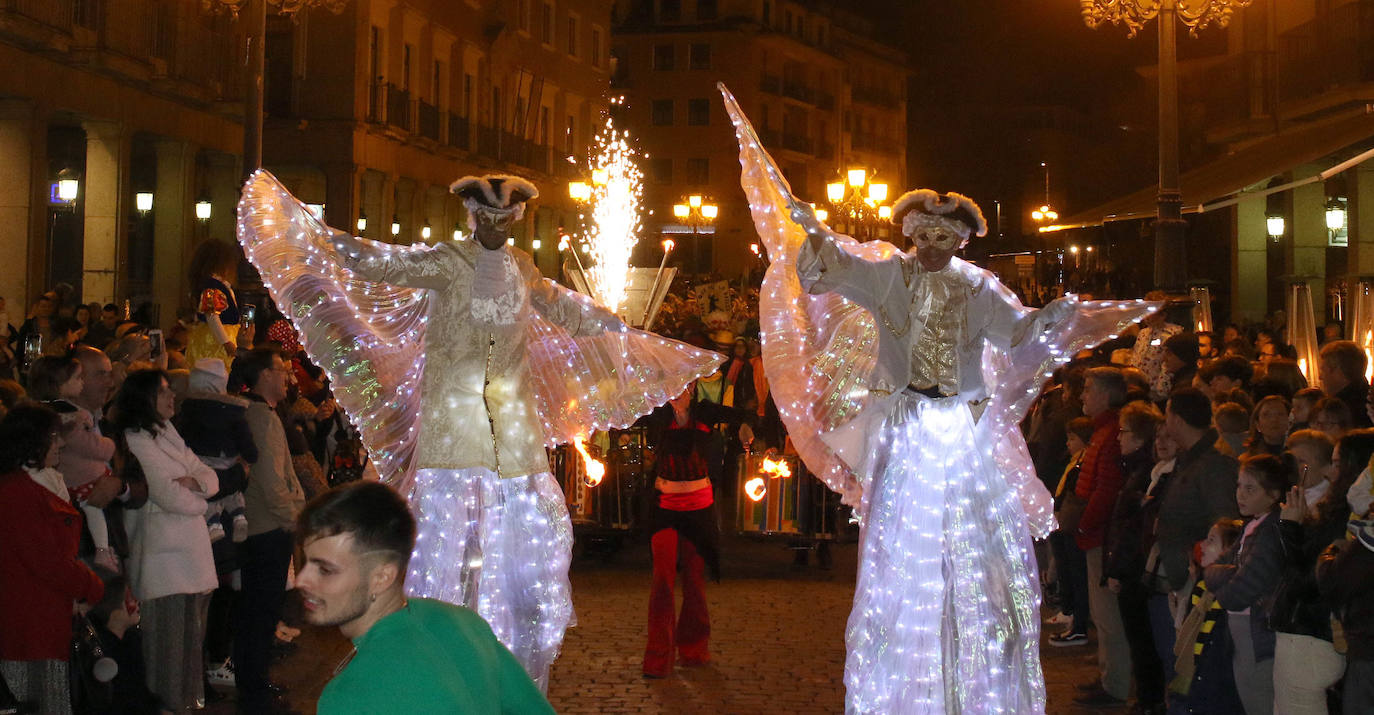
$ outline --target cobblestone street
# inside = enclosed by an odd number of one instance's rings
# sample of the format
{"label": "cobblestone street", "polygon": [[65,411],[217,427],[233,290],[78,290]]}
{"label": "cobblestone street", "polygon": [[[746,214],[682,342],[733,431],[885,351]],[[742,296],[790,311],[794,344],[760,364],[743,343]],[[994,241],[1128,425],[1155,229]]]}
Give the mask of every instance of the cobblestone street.
{"label": "cobblestone street", "polygon": [[[794,553],[779,542],[726,538],[723,583],[707,585],[712,624],[711,665],[677,669],[671,677],[660,680],[644,679],[640,672],[646,629],[649,578],[647,545],[629,545],[608,560],[596,555],[583,557],[574,564],[572,583],[579,624],[568,632],[562,655],[553,668],[549,698],[559,713],[662,713],[666,715],[709,713],[843,713],[843,632],[854,588],[855,545],[836,546],[832,569],[794,565]],[[304,712],[314,712],[314,700],[349,648],[337,632],[306,627],[299,648],[275,669],[275,677],[290,688],[291,701]],[[1062,649],[1043,647],[1043,657],[1048,684],[1050,713],[1073,713],[1074,685],[1095,678],[1092,644]],[[228,702],[211,706],[210,712],[231,713]]]}

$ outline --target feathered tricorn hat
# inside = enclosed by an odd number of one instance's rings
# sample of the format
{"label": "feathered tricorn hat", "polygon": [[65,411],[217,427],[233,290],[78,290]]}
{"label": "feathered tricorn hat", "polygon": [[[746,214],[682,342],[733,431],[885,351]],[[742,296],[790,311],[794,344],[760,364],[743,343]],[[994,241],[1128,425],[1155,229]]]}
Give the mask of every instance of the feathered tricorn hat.
{"label": "feathered tricorn hat", "polygon": [[462,198],[470,213],[480,210],[502,213],[514,213],[517,220],[522,216],[525,203],[538,197],[539,193],[536,187],[529,181],[519,177],[507,175],[487,175],[482,177],[466,176],[450,184],[450,191]]}
{"label": "feathered tricorn hat", "polygon": [[[894,224],[903,228],[903,235],[911,236],[913,230],[915,217],[926,216],[950,220],[967,227],[970,234],[981,237],[987,234],[987,224],[981,209],[973,200],[963,195],[952,192],[944,194],[928,189],[917,189],[901,195],[893,205],[892,220]],[[908,222],[909,216],[914,221]]]}

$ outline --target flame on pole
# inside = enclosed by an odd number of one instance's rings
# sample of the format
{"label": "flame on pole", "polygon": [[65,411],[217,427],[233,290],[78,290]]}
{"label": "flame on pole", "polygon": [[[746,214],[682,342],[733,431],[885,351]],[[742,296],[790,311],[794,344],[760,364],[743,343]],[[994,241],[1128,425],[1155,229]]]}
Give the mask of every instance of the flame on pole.
{"label": "flame on pole", "polygon": [[593,458],[587,449],[584,437],[579,437],[573,444],[584,461],[585,469],[584,483],[589,487],[594,487],[600,484],[604,478],[606,470],[604,463]]}
{"label": "flame on pole", "polygon": [[746,494],[751,501],[758,502],[762,500],[767,493],[766,483],[763,477],[759,476],[755,476],[747,481],[744,488]]}

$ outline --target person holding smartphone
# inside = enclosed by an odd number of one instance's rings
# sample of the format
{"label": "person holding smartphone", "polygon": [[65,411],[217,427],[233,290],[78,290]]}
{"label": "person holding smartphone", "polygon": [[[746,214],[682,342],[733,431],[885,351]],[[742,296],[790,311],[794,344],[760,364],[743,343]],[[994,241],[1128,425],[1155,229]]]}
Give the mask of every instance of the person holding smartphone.
{"label": "person holding smartphone", "polygon": [[237,247],[224,241],[210,240],[198,245],[189,270],[191,283],[196,291],[197,301],[196,322],[187,336],[186,359],[188,364],[195,364],[197,360],[211,357],[223,360],[228,368],[237,350],[243,317],[233,287],[237,281],[238,265],[241,258]]}

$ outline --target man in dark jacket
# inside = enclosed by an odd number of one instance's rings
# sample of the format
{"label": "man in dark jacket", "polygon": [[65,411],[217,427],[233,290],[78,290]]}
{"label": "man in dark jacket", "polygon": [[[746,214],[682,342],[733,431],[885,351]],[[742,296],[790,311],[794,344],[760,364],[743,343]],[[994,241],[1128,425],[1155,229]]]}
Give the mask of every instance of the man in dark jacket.
{"label": "man in dark jacket", "polygon": [[1171,591],[1180,591],[1187,586],[1190,554],[1194,544],[1206,538],[1208,530],[1217,519],[1239,517],[1235,496],[1238,467],[1236,460],[1215,450],[1217,434],[1211,427],[1211,406],[1205,395],[1194,388],[1181,388],[1171,396],[1166,409],[1165,427],[1180,445],[1174,475],[1160,506],[1157,535],[1160,574]]}
{"label": "man in dark jacket", "polygon": [[1350,408],[1353,428],[1365,428],[1373,426],[1366,408],[1366,401],[1369,390],[1369,383],[1365,376],[1367,356],[1357,343],[1347,340],[1338,340],[1326,343],[1320,351],[1319,370],[1322,390],[1326,395],[1340,400]]}
{"label": "man in dark jacket", "polygon": [[1354,521],[1355,538],[1332,546],[1317,563],[1317,585],[1342,624],[1347,647],[1343,710],[1349,713],[1374,713],[1374,521]]}
{"label": "man in dark jacket", "polygon": [[1154,439],[1163,422],[1163,416],[1155,406],[1144,402],[1133,402],[1120,410],[1120,438],[1124,481],[1104,535],[1104,572],[1109,590],[1117,596],[1124,636],[1129,646],[1136,691],[1137,705],[1133,711],[1145,715],[1162,715],[1165,711],[1165,671],[1154,642],[1148,611],[1150,591],[1142,579],[1151,529],[1146,527],[1145,520],[1151,513],[1142,508],[1149,490],[1154,459]]}
{"label": "man in dark jacket", "polygon": [[1162,653],[1173,653],[1174,633],[1172,610],[1173,600],[1189,598],[1189,566],[1193,545],[1204,539],[1216,519],[1239,517],[1235,494],[1238,470],[1238,461],[1215,450],[1218,433],[1211,427],[1212,415],[1210,399],[1196,388],[1186,387],[1174,391],[1167,404],[1164,429],[1180,444],[1174,470],[1152,493],[1160,504],[1155,529],[1156,539],[1147,567],[1159,591],[1149,597],[1150,618],[1157,649]]}

